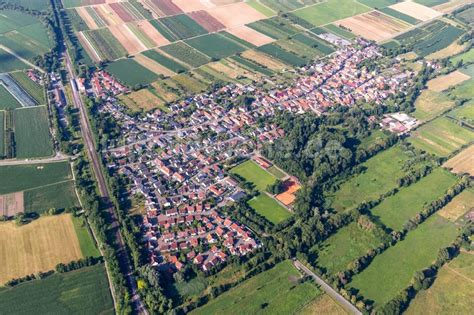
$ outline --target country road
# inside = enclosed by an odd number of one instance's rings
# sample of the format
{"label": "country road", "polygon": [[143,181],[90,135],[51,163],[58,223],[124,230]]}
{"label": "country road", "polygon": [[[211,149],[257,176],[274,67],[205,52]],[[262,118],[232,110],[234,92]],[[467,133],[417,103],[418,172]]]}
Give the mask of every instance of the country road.
{"label": "country road", "polygon": [[313,272],[305,266],[298,260],[294,260],[293,262],[295,266],[298,270],[302,271],[313,278],[318,285],[320,285],[323,290],[349,313],[359,315],[363,315],[357,308],[344,298],[336,291]]}
{"label": "country road", "polygon": [[[71,82],[73,101],[75,108],[79,109],[80,117],[81,131],[86,148],[98,186],[100,195],[104,200],[108,201],[110,197],[105,178],[102,172],[101,163],[95,147],[93,135],[88,117],[87,111],[83,102],[80,94],[73,82],[76,78],[68,52],[66,50],[65,57],[67,68]],[[148,313],[137,291],[136,282],[133,275],[133,269],[126,250],[126,247],[120,232],[118,219],[114,209],[111,205],[106,211],[109,213],[111,224],[114,228],[115,232],[115,238],[120,266],[127,282],[128,287],[131,289],[134,311],[139,314],[148,314]]]}

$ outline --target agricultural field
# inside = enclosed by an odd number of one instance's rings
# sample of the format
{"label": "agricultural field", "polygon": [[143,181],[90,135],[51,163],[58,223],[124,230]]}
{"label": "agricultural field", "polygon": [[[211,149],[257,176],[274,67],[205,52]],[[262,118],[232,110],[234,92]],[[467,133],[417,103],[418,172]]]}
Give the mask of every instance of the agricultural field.
{"label": "agricultural field", "polygon": [[305,8],[294,11],[293,13],[297,16],[316,26],[320,26],[326,24],[334,22],[334,21],[346,18],[363,13],[368,12],[370,8],[356,1],[350,0],[328,0]]}
{"label": "agricultural field", "polygon": [[414,117],[422,121],[426,121],[434,118],[445,111],[451,108],[455,105],[454,101],[449,98],[446,94],[435,92],[431,90],[423,90],[416,100],[415,105],[416,110],[413,114]]}
{"label": "agricultural field", "polygon": [[436,6],[447,2],[450,0],[415,0],[414,2],[430,7]]}
{"label": "agricultural field", "polygon": [[82,258],[82,254],[79,242],[70,214],[63,215],[49,216],[43,217],[23,226],[18,226],[13,222],[0,223],[0,233],[3,237],[0,241],[0,260],[2,267],[0,270],[0,283],[4,283],[13,278],[22,277],[29,274],[48,271],[54,269],[59,262],[65,263]]}
{"label": "agricultural field", "polygon": [[454,71],[446,75],[439,76],[434,79],[430,80],[427,84],[428,89],[429,89],[436,92],[441,92],[451,87],[459,84],[465,81],[470,79],[470,76],[461,72],[462,71]]}
{"label": "agricultural field", "polygon": [[450,61],[454,63],[455,64],[461,60],[464,62],[462,63],[466,63],[474,61],[474,49],[471,49],[463,53],[450,58]]}
{"label": "agricultural field", "polygon": [[387,7],[377,10],[385,14],[393,17],[413,25],[417,24],[421,22],[421,20],[420,20],[408,15],[401,12],[388,7]]}
{"label": "agricultural field", "polygon": [[359,226],[357,222],[353,222],[348,225],[340,229],[333,235],[319,245],[311,249],[311,255],[317,256],[316,263],[318,267],[326,269],[327,272],[334,275],[341,271],[346,270],[349,263],[355,259],[364,255],[371,249],[378,247],[383,241],[379,236],[375,235],[373,231],[367,230]]}
{"label": "agricultural field", "polygon": [[50,6],[50,1],[48,0],[6,0],[5,2],[11,3],[18,4],[26,8],[28,8],[34,10],[39,10],[39,11],[43,10],[47,10]]}
{"label": "agricultural field", "polygon": [[252,208],[258,213],[263,216],[267,219],[274,224],[277,224],[285,220],[290,217],[291,217],[291,213],[274,199],[266,194],[265,192],[261,192],[259,195],[253,198],[248,201],[248,205]]}
{"label": "agricultural field", "polygon": [[431,287],[417,294],[415,298],[411,302],[405,314],[411,315],[424,313],[425,314],[469,314],[474,308],[474,276],[472,272],[474,269],[474,255],[471,253],[461,252],[460,255],[439,270],[435,280]]}
{"label": "agricultural field", "polygon": [[[361,295],[370,300],[374,301],[376,307],[385,304],[409,284],[411,279],[416,271],[419,271],[427,267],[436,259],[439,249],[444,247],[451,243],[455,238],[458,232],[454,224],[437,215],[433,215],[414,230],[409,232],[404,240],[389,248],[381,254],[376,256],[370,265],[360,273],[356,275],[348,285],[360,290]],[[397,261],[397,266],[395,269],[393,263]],[[412,253],[414,248],[416,248],[416,254]]]}
{"label": "agricultural field", "polygon": [[426,59],[431,60],[438,59],[442,59],[446,58],[460,54],[465,50],[467,46],[466,43],[462,44],[460,44],[457,42],[453,42],[452,44],[448,46],[425,57]]}
{"label": "agricultural field", "polygon": [[5,115],[4,111],[0,111],[0,159],[4,157],[5,151]]}
{"label": "agricultural field", "polygon": [[414,146],[429,153],[441,156],[447,156],[451,153],[474,139],[474,133],[469,130],[458,125],[456,122],[445,117],[440,117],[419,128],[413,132],[409,140]]}
{"label": "agricultural field", "polygon": [[396,194],[385,199],[377,206],[371,210],[371,213],[385,225],[393,230],[398,231],[402,230],[405,223],[412,218],[418,213],[422,211],[424,206],[444,195],[449,188],[456,183],[456,177],[448,171],[442,168],[437,168],[428,175],[407,187],[400,188]]}
{"label": "agricultural field", "polygon": [[270,17],[276,15],[276,11],[269,6],[265,4],[261,3],[265,1],[254,0],[250,0],[246,2],[248,3],[247,4],[256,10],[268,17]]}
{"label": "agricultural field", "polygon": [[409,1],[411,2],[399,2],[389,7],[390,8],[412,17],[419,20],[424,21],[430,20],[437,17],[441,16],[441,13],[435,10],[418,3]]}
{"label": "agricultural field", "polygon": [[271,269],[257,275],[233,288],[219,296],[200,308],[194,310],[189,314],[229,314],[234,313],[238,309],[240,313],[247,314],[254,314],[262,311],[261,306],[265,305],[265,312],[269,314],[285,314],[297,311],[311,301],[322,294],[311,282],[305,282],[301,284],[296,282],[301,276],[290,261],[285,261],[278,264]]}
{"label": "agricultural field", "polygon": [[208,31],[191,18],[184,14],[179,15],[171,16],[159,19],[159,21],[165,27],[173,33],[175,40],[179,40],[194,37],[199,35],[203,35],[208,33]]}
{"label": "agricultural field", "polygon": [[90,231],[85,221],[84,217],[76,217],[72,216],[72,219],[75,231],[78,238],[79,243],[81,251],[83,257],[100,257],[101,255],[98,249]]}
{"label": "agricultural field", "polygon": [[25,72],[19,71],[21,72],[14,72],[9,74],[15,81],[19,85],[25,90],[27,94],[35,100],[37,104],[41,105],[46,103],[45,96],[44,88],[40,85],[29,78]]}
{"label": "agricultural field", "polygon": [[445,206],[436,213],[449,221],[455,222],[474,207],[474,190],[471,188],[465,190],[456,196]]}
{"label": "agricultural field", "polygon": [[[455,87],[450,93],[453,94],[459,98],[464,98],[470,100],[474,98],[474,79],[470,79],[456,86]],[[462,69],[460,70],[465,72],[463,73],[469,73],[469,71],[466,71],[464,70],[466,69]],[[474,69],[472,66],[471,71]]]}
{"label": "agricultural field", "polygon": [[474,23],[474,16],[473,18],[474,12],[474,8],[472,7],[469,8],[456,14],[456,18],[469,25]]}
{"label": "agricultural field", "polygon": [[65,209],[79,206],[75,190],[73,181],[64,182],[58,183],[27,190],[24,191],[24,212],[29,213],[33,212],[41,214],[51,208],[61,209]]}
{"label": "agricultural field", "polygon": [[312,301],[299,310],[296,314],[301,315],[316,315],[320,314],[321,315],[325,314],[338,315],[344,315],[348,313],[328,295],[324,293],[324,295],[316,298]]}
{"label": "agricultural field", "polygon": [[15,140],[16,158],[27,158],[51,156],[53,153],[53,147],[49,131],[49,122],[48,111],[45,106],[40,106],[36,107],[22,108],[14,111]]}
{"label": "agricultural field", "polygon": [[[464,31],[451,25],[439,20],[437,20],[418,28],[407,32],[395,38],[399,43],[407,47],[408,47],[418,55],[424,57],[447,47],[453,43],[458,37],[462,35]],[[414,2],[403,2],[398,4],[408,3],[412,4]]]}
{"label": "agricultural field", "polygon": [[289,64],[293,66],[302,66],[304,65],[309,61],[301,57],[289,51],[284,49],[280,46],[276,44],[268,44],[258,48],[258,50],[267,54],[282,61],[283,62]]}
{"label": "agricultural field", "polygon": [[0,194],[4,194],[36,188],[37,187],[49,185],[61,182],[68,181],[72,179],[71,169],[68,162],[57,162],[53,163],[33,164],[26,165],[4,166],[0,166],[0,177],[2,180],[0,183]]}
{"label": "agricultural field", "polygon": [[209,57],[205,55],[193,48],[183,42],[178,42],[172,44],[160,47],[160,50],[171,56],[176,59],[191,67],[198,67],[203,65],[211,61]]}
{"label": "agricultural field", "polygon": [[224,58],[237,53],[243,52],[246,48],[238,43],[226,37],[220,33],[214,33],[184,41],[187,44],[204,54],[210,57],[215,60]]}
{"label": "agricultural field", "polygon": [[6,51],[0,48],[0,72],[8,72],[12,71],[28,69],[30,67],[29,66],[17,58]]}
{"label": "agricultural field", "polygon": [[329,24],[324,26],[323,30],[328,30],[329,32],[334,34],[340,37],[347,39],[352,39],[356,36],[354,34],[336,25],[332,24]]}
{"label": "agricultural field", "polygon": [[393,37],[397,34],[407,29],[410,25],[402,21],[376,11],[373,11],[368,13],[358,15],[338,21],[338,24],[349,30],[355,34],[370,40],[381,41],[389,39]]}
{"label": "agricultural field", "polygon": [[21,106],[21,105],[15,97],[1,84],[0,85],[0,110],[10,110],[18,108],[22,107]]}
{"label": "agricultural field", "polygon": [[227,31],[231,34],[242,40],[246,41],[246,42],[256,46],[261,46],[267,44],[268,44],[274,41],[274,39],[251,28],[247,26],[242,26],[234,28],[233,28]]}
{"label": "agricultural field", "polygon": [[359,0],[357,1],[365,5],[373,8],[378,9],[384,8],[390,5],[397,3],[397,0]]}
{"label": "agricultural field", "polygon": [[337,211],[341,211],[352,208],[365,201],[369,201],[377,198],[382,194],[387,192],[397,186],[397,179],[403,176],[405,172],[401,169],[408,158],[406,154],[400,147],[396,146],[378,154],[362,164],[367,169],[360,174],[353,177],[341,184],[339,189],[331,198],[333,201],[331,206]]}
{"label": "agricultural field", "polygon": [[446,162],[443,166],[450,169],[453,172],[457,174],[462,174],[467,173],[474,176],[474,145],[471,146],[463,150],[455,156]]}
{"label": "agricultural field", "polygon": [[[98,56],[99,60],[114,60],[123,57],[127,54],[127,51],[113,35],[110,30],[106,28],[96,30],[81,32],[83,40],[81,42],[85,49],[89,54],[93,58]],[[81,39],[81,36],[78,37]]]}
{"label": "agricultural field", "polygon": [[97,314],[110,315],[114,314],[114,308],[104,265],[100,264],[93,266],[79,269],[71,272],[51,275],[45,279],[32,281],[22,284],[10,289],[0,289],[0,309],[10,314],[32,314],[30,313],[43,314],[51,313],[58,314]]}
{"label": "agricultural field", "polygon": [[[244,2],[236,2],[228,5],[215,7],[209,10],[208,9],[208,13],[218,20],[227,28],[232,28],[240,26],[254,22],[266,18],[266,16],[253,8]],[[239,14],[235,14],[236,11]]]}
{"label": "agricultural field", "polygon": [[128,58],[126,59],[120,59],[111,63],[107,65],[105,69],[112,75],[125,85],[132,87],[139,85],[145,85],[149,84],[157,79],[158,75],[141,65],[133,59]]}
{"label": "agricultural field", "polygon": [[133,111],[139,111],[143,110],[146,111],[154,109],[159,108],[166,111],[168,109],[163,105],[167,102],[164,99],[156,95],[152,92],[154,88],[144,88],[146,89],[141,89],[128,94],[120,95],[119,98],[123,104]]}
{"label": "agricultural field", "polygon": [[172,59],[167,57],[155,50],[149,50],[142,53],[145,56],[151,59],[172,71],[176,73],[179,73],[184,72],[189,69],[188,68],[182,64]]}
{"label": "agricultural field", "polygon": [[291,35],[297,34],[300,30],[294,26],[287,20],[280,17],[273,17],[273,18],[257,21],[253,23],[248,24],[247,26],[262,34],[274,39],[282,39],[286,38]]}
{"label": "agricultural field", "polygon": [[126,51],[129,55],[134,55],[149,48],[153,47],[154,43],[152,43],[151,39],[145,38],[143,34],[141,39],[145,39],[145,44],[140,40],[126,24],[120,24],[107,27],[115,38]]}

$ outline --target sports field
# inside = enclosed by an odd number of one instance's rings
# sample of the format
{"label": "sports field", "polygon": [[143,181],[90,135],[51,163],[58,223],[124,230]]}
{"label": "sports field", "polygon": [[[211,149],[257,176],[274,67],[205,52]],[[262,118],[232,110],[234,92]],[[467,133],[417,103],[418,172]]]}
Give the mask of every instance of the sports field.
{"label": "sports field", "polygon": [[428,289],[417,294],[414,300],[412,300],[408,309],[405,314],[411,315],[420,314],[470,314],[474,308],[474,255],[471,253],[465,253],[463,252],[447,265],[443,266],[439,272],[433,285]]}
{"label": "sports field", "polygon": [[113,303],[109,288],[104,266],[102,265],[97,265],[62,274],[55,274],[45,279],[32,281],[27,283],[21,284],[11,289],[0,289],[0,309],[7,314],[95,314],[110,315],[114,314]]}
{"label": "sports field", "polygon": [[355,222],[354,222],[340,229],[325,241],[311,250],[317,257],[316,262],[318,266],[326,269],[329,274],[335,274],[346,269],[349,263],[355,259],[364,255],[371,249],[378,247],[383,241],[371,231],[363,229]]}
{"label": "sports field", "polygon": [[255,197],[248,201],[248,205],[254,209],[257,212],[262,215],[266,218],[271,222],[275,224],[283,221],[291,216],[291,213],[276,201],[272,198],[263,192],[256,197]]}
{"label": "sports field", "polygon": [[0,166],[0,178],[2,179],[0,182],[0,194],[4,194],[31,189],[60,182],[67,181],[72,179],[71,171],[68,162],[58,162],[56,163],[22,165],[10,166]]}
{"label": "sports field", "polygon": [[245,180],[254,184],[256,189],[260,191],[266,191],[267,187],[275,182],[276,178],[271,174],[263,169],[257,164],[253,160],[249,160],[231,169],[231,173],[237,174],[245,179]]}
{"label": "sports field", "polygon": [[445,117],[441,117],[434,120],[414,131],[412,136],[408,139],[414,146],[429,153],[441,156],[446,156],[457,149],[471,141],[474,140],[474,133],[469,130],[458,125],[456,122]]}
{"label": "sports field", "polygon": [[408,285],[415,272],[427,267],[436,259],[439,249],[444,247],[451,243],[455,238],[458,232],[454,224],[435,214],[416,229],[408,233],[406,238],[376,257],[368,267],[359,274],[355,276],[349,286],[359,289],[361,294],[366,298],[375,301],[375,306],[380,306],[387,302]]}
{"label": "sports field", "polygon": [[332,206],[336,211],[340,211],[352,208],[364,201],[369,201],[377,198],[382,194],[387,192],[396,186],[397,179],[404,175],[402,168],[403,164],[408,158],[406,154],[397,146],[380,153],[368,160],[363,165],[366,169],[363,173],[351,178],[347,181],[341,184],[339,189],[332,197],[333,201]]}
{"label": "sports field", "polygon": [[350,0],[329,0],[324,2],[316,4],[312,6],[295,11],[294,14],[299,17],[316,26],[327,24],[332,22],[366,12],[370,11],[370,8],[356,1]]}
{"label": "sports field", "polygon": [[299,273],[290,261],[285,261],[278,264],[274,267],[242,283],[219,296],[200,308],[194,310],[189,314],[255,314],[264,312],[270,314],[288,314],[297,311],[318,296],[323,293],[309,282],[298,284],[297,281],[300,277]]}
{"label": "sports field", "polygon": [[0,223],[0,234],[2,237],[0,240],[0,261],[2,268],[0,268],[0,283],[2,284],[11,279],[42,271],[48,271],[54,268],[60,262],[66,263],[83,257],[79,243],[70,214],[42,217],[26,225],[18,227],[14,222]]}
{"label": "sports field", "polygon": [[456,177],[448,171],[442,168],[438,168],[428,175],[417,182],[407,187],[401,188],[398,193],[385,199],[377,206],[371,210],[372,214],[380,219],[382,223],[393,230],[398,231],[402,229],[407,220],[414,217],[418,213],[423,210],[424,205],[430,203],[443,195],[456,181]]}

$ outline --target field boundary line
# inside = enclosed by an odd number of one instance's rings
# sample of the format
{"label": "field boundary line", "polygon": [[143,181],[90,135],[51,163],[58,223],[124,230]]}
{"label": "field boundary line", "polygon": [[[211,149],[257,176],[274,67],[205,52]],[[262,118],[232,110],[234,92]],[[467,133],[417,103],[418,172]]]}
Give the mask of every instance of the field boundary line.
{"label": "field boundary line", "polygon": [[2,49],[6,51],[20,60],[26,64],[30,66],[35,69],[44,74],[45,73],[44,70],[35,65],[29,61],[20,56],[15,52],[9,48],[1,44],[0,45],[0,49]]}

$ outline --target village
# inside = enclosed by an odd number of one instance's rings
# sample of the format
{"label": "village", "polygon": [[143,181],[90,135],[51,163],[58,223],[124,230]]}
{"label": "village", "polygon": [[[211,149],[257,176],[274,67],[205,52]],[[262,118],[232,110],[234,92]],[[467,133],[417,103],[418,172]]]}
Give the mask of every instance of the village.
{"label": "village", "polygon": [[377,67],[373,72],[359,66],[367,61],[374,62],[382,57],[377,45],[358,38],[355,45],[344,45],[327,59],[317,61],[296,71],[297,77],[290,86],[275,85],[269,90],[250,85],[229,84],[209,93],[199,94],[169,106],[170,113],[157,109],[140,116],[132,116],[116,99],[117,94],[128,92],[126,88],[102,70],[94,75],[91,82],[76,82],[80,91],[103,99],[99,111],[110,114],[120,127],[122,136],[117,139],[111,139],[103,153],[108,162],[109,169],[128,178],[132,184],[132,195],[141,197],[144,201],[147,213],[143,220],[143,239],[148,247],[150,264],[164,270],[181,270],[185,264],[194,264],[205,272],[227,259],[229,255],[244,255],[262,246],[254,233],[243,225],[221,214],[219,209],[230,203],[237,202],[246,196],[245,192],[227,170],[238,162],[252,158],[256,160],[261,146],[285,135],[284,131],[270,121],[280,111],[290,111],[296,113],[312,112],[321,115],[336,105],[352,106],[359,101],[380,104],[391,95],[405,91],[415,73],[403,69],[399,64]]}

